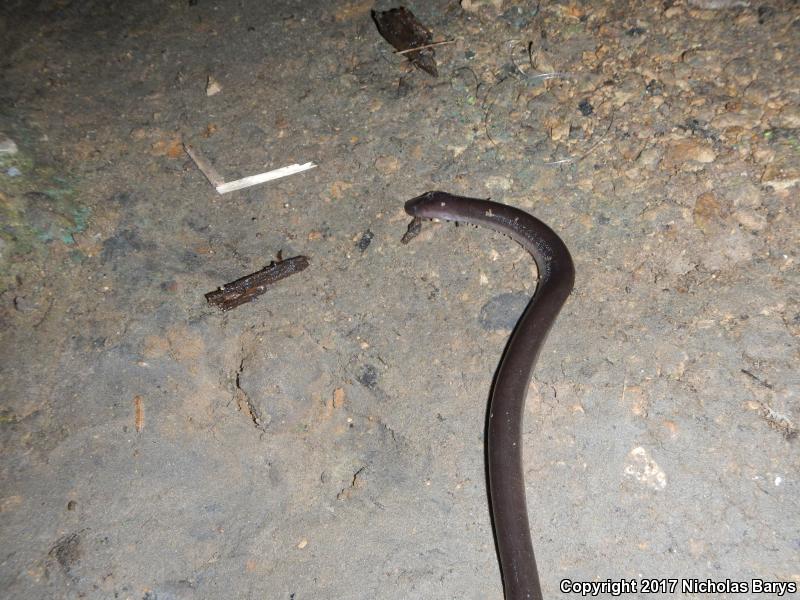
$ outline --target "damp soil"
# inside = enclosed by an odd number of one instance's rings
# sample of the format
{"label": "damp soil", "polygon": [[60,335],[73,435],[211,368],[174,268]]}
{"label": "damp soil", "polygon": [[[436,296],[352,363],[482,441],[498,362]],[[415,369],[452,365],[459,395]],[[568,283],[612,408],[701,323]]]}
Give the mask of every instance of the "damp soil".
{"label": "damp soil", "polygon": [[[485,410],[492,378],[511,328],[537,285],[531,257],[507,238],[482,229],[431,222],[406,246],[404,201],[431,189],[514,204],[550,224],[565,239],[576,263],[576,289],[552,330],[529,389],[523,439],[530,521],[545,598],[568,598],[559,582],[639,578],[760,579],[800,583],[799,347],[800,9],[796,3],[688,2],[415,2],[407,5],[434,37],[438,78],[417,68],[380,37],[370,11],[394,8],[388,2],[118,1],[9,0],[0,9],[0,584],[2,598],[267,599],[502,599],[502,590],[488,510],[483,459]],[[204,295],[287,256],[308,256],[309,268],[276,283],[254,300],[224,313],[207,304]],[[309,160],[318,168],[259,186],[219,196],[183,150],[184,142],[198,147],[227,181]]]}

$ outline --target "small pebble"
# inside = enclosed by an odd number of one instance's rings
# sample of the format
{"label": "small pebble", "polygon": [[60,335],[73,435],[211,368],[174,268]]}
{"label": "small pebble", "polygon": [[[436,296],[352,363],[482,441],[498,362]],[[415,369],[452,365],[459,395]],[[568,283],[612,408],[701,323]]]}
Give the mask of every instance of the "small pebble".
{"label": "small pebble", "polygon": [[651,79],[645,88],[646,93],[652,96],[659,96],[663,95],[664,89],[663,84],[654,79]]}
{"label": "small pebble", "polygon": [[13,155],[17,154],[18,148],[15,142],[10,138],[0,133],[0,154]]}
{"label": "small pebble", "polygon": [[757,9],[758,16],[758,20],[759,24],[765,24],[767,20],[771,19],[775,14],[775,10],[772,6],[762,5]]}
{"label": "small pebble", "polygon": [[378,373],[374,366],[367,364],[356,378],[359,383],[370,389],[374,389],[377,385],[378,377]]}
{"label": "small pebble", "polygon": [[788,161],[773,163],[767,166],[762,176],[761,182],[766,185],[771,185],[774,189],[781,190],[788,189],[800,183],[800,167]]}
{"label": "small pebble", "polygon": [[693,212],[693,220],[695,225],[705,233],[710,233],[715,226],[720,226],[722,221],[722,205],[718,198],[710,192],[706,192],[697,196]]}
{"label": "small pebble", "polygon": [[363,253],[369,246],[374,237],[374,233],[369,230],[367,230],[361,237],[357,244],[358,249]]}
{"label": "small pebble", "polygon": [[477,12],[484,7],[490,7],[496,9],[502,8],[503,4],[503,0],[461,0],[461,8],[466,11],[471,12]]}
{"label": "small pebble", "polygon": [[688,139],[673,143],[669,153],[671,160],[675,165],[692,161],[705,164],[713,162],[716,158],[716,154],[708,144],[692,139]]}
{"label": "small pebble", "polygon": [[222,91],[222,87],[219,83],[214,77],[209,75],[207,79],[206,88],[206,95],[210,97],[216,95]]}
{"label": "small pebble", "polygon": [[645,448],[640,446],[634,448],[629,452],[624,469],[624,474],[634,480],[654,490],[664,490],[667,486],[667,478],[665,472],[656,462]]}

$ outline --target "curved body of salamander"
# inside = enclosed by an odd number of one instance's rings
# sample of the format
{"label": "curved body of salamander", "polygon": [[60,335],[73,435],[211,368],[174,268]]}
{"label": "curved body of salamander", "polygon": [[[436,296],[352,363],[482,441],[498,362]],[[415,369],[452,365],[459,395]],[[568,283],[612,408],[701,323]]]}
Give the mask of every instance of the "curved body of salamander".
{"label": "curved body of salamander", "polygon": [[519,209],[487,200],[468,198],[432,191],[407,201],[405,211],[416,219],[436,219],[470,223],[487,227],[509,236],[520,244],[533,256],[539,270],[539,279],[536,291],[512,333],[495,377],[488,413],[487,436],[487,466],[493,522],[506,600],[538,600],[542,598],[529,527],[522,460],[522,426],[525,400],[533,368],[550,329],[574,285],[574,268],[571,256],[564,243],[546,224]]}

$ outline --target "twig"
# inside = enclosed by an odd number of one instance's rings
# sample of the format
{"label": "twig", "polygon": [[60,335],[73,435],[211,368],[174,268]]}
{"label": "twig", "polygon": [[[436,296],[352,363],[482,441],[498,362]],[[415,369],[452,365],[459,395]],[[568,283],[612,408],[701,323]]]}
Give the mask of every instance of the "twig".
{"label": "twig", "polygon": [[222,310],[226,311],[248,302],[265,292],[267,287],[277,281],[306,269],[309,265],[308,258],[304,256],[298,256],[273,263],[261,270],[224,285],[218,289],[204,295],[207,302],[218,307]]}
{"label": "twig", "polygon": [[438,46],[443,45],[454,43],[457,40],[446,40],[442,41],[436,42],[402,50],[398,50],[393,53],[401,55],[425,49]]}
{"label": "twig", "polygon": [[741,372],[757,382],[763,386],[769,389],[773,389],[773,385],[755,375],[751,372],[745,369],[740,369]]}
{"label": "twig", "polygon": [[558,78],[570,78],[574,75],[569,72],[551,72],[547,73],[542,73],[540,74],[527,76],[528,81],[537,79],[548,80]]}
{"label": "twig", "polygon": [[224,179],[216,170],[206,158],[199,150],[188,144],[184,144],[184,148],[186,152],[198,168],[213,186],[216,188],[224,183]]}
{"label": "twig", "polygon": [[216,170],[209,161],[199,150],[188,144],[184,144],[184,149],[197,167],[214,187],[218,194],[224,194],[288,176],[317,167],[313,162],[302,164],[294,164],[267,172],[254,175],[226,183],[224,179]]}
{"label": "twig", "polygon": [[311,169],[315,168],[317,165],[312,162],[309,162],[302,165],[298,164],[294,164],[267,172],[220,184],[215,186],[218,193],[223,194],[249,187],[273,180],[281,178]]}

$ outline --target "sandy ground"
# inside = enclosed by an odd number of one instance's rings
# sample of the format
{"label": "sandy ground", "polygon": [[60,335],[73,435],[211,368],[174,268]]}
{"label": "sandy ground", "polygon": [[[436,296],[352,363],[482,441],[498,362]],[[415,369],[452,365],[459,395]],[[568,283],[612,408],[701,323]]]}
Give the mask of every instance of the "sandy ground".
{"label": "sandy ground", "polygon": [[[407,223],[402,202],[432,188],[510,203],[539,216],[561,234],[575,257],[578,281],[537,366],[527,403],[524,446],[530,518],[546,598],[577,598],[560,591],[560,582],[632,578],[760,579],[800,583],[799,359],[800,5],[788,0],[706,11],[715,2],[576,3],[415,2],[408,5],[439,39],[456,40],[436,49],[439,78],[414,69],[379,36],[369,15],[373,2],[153,1],[6,1],[0,9],[0,363],[0,597],[11,598],[229,599],[501,599],[502,592],[487,506],[483,461],[483,426],[490,383],[508,334],[537,281],[531,257],[505,237],[470,227],[430,225],[407,247],[399,243]],[[258,300],[223,314],[205,304],[204,293],[274,261],[276,256],[308,255],[311,267],[277,284]],[[200,148],[228,180],[297,162],[315,161],[319,168],[276,182],[219,197],[182,150],[183,141]],[[682,597],[765,597],[755,594]]]}

